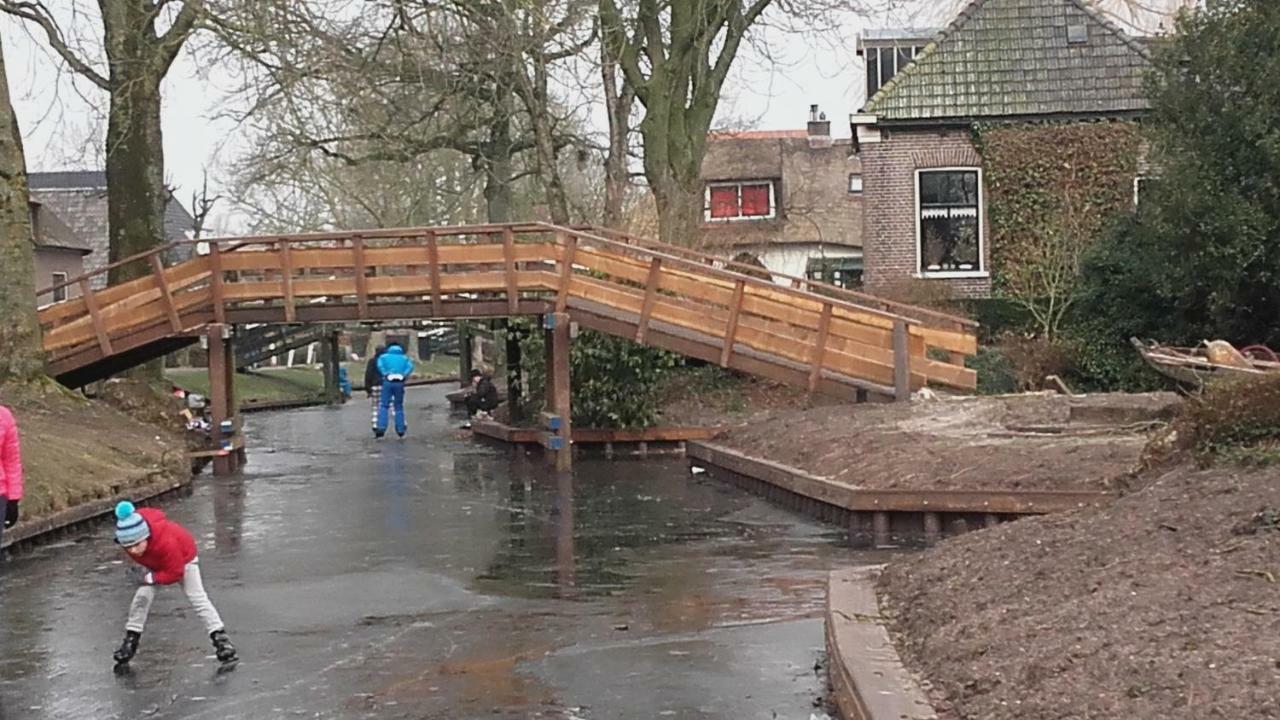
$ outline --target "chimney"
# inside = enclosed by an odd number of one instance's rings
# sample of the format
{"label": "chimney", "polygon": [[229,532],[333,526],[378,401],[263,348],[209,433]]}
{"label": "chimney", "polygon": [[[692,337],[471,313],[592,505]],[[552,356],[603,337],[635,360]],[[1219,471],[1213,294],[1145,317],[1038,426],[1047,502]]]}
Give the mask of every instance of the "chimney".
{"label": "chimney", "polygon": [[825,114],[819,112],[818,104],[811,104],[807,129],[808,140],[810,148],[827,147],[832,147],[832,140],[830,132],[830,123]]}

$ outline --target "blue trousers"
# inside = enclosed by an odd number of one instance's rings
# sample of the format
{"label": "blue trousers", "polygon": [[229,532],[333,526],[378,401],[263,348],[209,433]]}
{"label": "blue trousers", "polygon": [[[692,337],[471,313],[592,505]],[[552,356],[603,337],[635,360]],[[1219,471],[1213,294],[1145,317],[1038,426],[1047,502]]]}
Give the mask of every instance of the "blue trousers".
{"label": "blue trousers", "polygon": [[405,386],[403,381],[395,381],[385,380],[382,386],[375,429],[384,433],[388,425],[388,414],[393,402],[395,411],[395,427],[397,434],[403,435],[407,430],[404,406]]}

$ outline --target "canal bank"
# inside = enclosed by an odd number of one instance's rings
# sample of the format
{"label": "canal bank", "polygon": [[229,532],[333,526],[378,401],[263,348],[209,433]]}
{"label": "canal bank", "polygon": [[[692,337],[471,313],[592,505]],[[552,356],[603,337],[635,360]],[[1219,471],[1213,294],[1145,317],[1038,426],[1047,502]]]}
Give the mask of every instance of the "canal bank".
{"label": "canal bank", "polygon": [[883,561],[885,556],[847,550],[840,534],[729,487],[692,477],[682,463],[584,461],[559,482],[538,463],[512,462],[507,454],[476,446],[454,429],[440,387],[410,392],[411,434],[405,441],[371,439],[365,406],[257,414],[248,421],[252,457],[243,477],[201,481],[190,498],[165,508],[197,534],[206,583],[245,659],[233,674],[218,676],[203,634],[177,593],[163,593],[130,676],[115,677],[109,665],[131,590],[105,528],[38,549],[8,564],[0,591],[0,690],[6,720],[17,718],[427,717],[728,718],[759,716],[808,719],[825,693],[822,615],[829,569]]}

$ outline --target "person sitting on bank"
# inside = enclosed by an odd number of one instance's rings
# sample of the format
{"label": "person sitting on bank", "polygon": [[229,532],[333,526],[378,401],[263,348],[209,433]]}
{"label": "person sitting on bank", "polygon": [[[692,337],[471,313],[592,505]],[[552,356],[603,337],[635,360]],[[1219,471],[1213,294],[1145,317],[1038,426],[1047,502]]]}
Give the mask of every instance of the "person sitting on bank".
{"label": "person sitting on bank", "polygon": [[364,379],[364,388],[371,405],[371,427],[376,429],[381,393],[382,377],[377,366],[378,360],[385,352],[385,346],[378,345],[366,365]]}
{"label": "person sitting on bank", "polygon": [[382,387],[376,424],[374,430],[375,437],[382,438],[385,434],[388,422],[388,413],[393,403],[395,411],[395,428],[398,436],[403,438],[408,429],[404,411],[405,383],[412,374],[414,367],[413,361],[406,355],[402,346],[394,342],[389,344],[385,353],[377,360],[377,367],[382,379]]}
{"label": "person sitting on bank", "polygon": [[498,391],[490,375],[474,368],[471,372],[471,393],[466,396],[465,401],[469,418],[489,419],[491,411],[497,408],[500,403]]}

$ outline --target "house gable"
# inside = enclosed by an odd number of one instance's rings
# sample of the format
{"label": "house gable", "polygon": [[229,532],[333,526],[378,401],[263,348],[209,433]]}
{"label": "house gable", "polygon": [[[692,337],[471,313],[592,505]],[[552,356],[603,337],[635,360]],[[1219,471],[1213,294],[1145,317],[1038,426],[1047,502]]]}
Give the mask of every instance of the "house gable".
{"label": "house gable", "polygon": [[869,100],[866,111],[882,121],[958,121],[1011,116],[1120,115],[1143,111],[1149,107],[1144,91],[1144,77],[1151,65],[1147,49],[1081,0],[975,0],[902,71]]}

